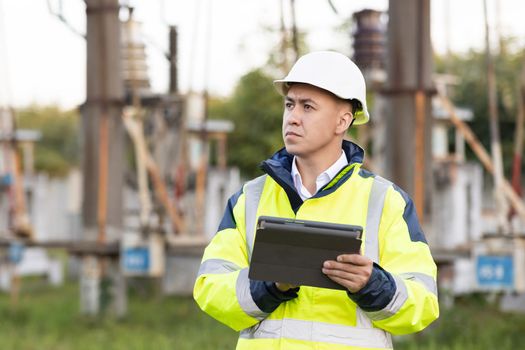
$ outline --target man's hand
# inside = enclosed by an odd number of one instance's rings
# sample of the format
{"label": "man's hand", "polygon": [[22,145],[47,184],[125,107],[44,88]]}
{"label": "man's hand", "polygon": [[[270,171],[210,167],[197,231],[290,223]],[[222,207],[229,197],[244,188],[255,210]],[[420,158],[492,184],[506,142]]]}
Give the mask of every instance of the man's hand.
{"label": "man's hand", "polygon": [[373,261],[364,256],[356,254],[346,254],[337,256],[337,261],[325,261],[323,265],[322,272],[328,276],[332,280],[348,289],[350,292],[355,293],[362,289],[367,283],[372,273]]}
{"label": "man's hand", "polygon": [[285,292],[289,290],[297,287],[296,285],[288,284],[290,283],[285,283],[275,282],[276,287],[282,292]]}

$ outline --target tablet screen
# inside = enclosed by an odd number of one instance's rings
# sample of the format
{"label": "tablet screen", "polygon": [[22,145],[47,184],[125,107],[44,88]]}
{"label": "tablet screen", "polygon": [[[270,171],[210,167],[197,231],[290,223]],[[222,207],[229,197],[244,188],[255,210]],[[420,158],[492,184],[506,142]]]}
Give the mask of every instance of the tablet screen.
{"label": "tablet screen", "polygon": [[344,290],[344,287],[334,282],[321,272],[322,266],[325,260],[335,260],[338,255],[345,254],[359,254],[361,243],[362,227],[357,226],[264,216],[259,217],[249,273],[249,279],[288,283],[300,286],[310,286]]}

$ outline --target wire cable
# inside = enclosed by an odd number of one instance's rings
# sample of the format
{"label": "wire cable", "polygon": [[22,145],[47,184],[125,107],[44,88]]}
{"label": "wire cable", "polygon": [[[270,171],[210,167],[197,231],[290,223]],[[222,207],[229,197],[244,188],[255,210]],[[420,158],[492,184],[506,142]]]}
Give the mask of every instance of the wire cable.
{"label": "wire cable", "polygon": [[59,0],[59,8],[58,12],[54,11],[50,0],[47,0],[47,3],[49,11],[52,15],[58,18],[70,31],[79,36],[85,39],[86,39],[86,34],[83,33],[78,30],[72,25],[71,24],[63,14],[63,9],[62,0]]}

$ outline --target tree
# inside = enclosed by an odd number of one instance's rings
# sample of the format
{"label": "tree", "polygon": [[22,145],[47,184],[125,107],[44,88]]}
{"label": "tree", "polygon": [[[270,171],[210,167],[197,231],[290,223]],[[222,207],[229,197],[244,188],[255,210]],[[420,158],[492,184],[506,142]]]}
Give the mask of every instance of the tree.
{"label": "tree", "polygon": [[259,163],[270,156],[278,149],[283,147],[281,132],[282,114],[282,97],[278,94],[273,86],[273,79],[260,69],[256,69],[242,76],[231,98],[224,101],[215,100],[210,105],[210,117],[230,120],[234,122],[236,128],[229,138],[229,163],[238,166],[244,176],[252,177],[261,173],[258,167]]}
{"label": "tree", "polygon": [[44,172],[51,176],[65,176],[71,168],[79,163],[79,114],[77,109],[64,111],[55,106],[39,106],[33,105],[28,107],[16,110],[16,118],[17,128],[22,129],[30,129],[39,130],[42,134],[41,140],[36,143],[35,152],[35,167],[36,171]]}

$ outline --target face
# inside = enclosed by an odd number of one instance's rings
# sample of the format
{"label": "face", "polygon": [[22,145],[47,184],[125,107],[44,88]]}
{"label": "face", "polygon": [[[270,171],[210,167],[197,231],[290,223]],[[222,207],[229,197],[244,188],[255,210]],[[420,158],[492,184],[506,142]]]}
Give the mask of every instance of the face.
{"label": "face", "polygon": [[351,109],[348,104],[322,89],[306,84],[297,83],[291,86],[284,100],[283,129],[283,137],[286,149],[289,153],[302,158],[307,158],[335,151],[340,152],[342,139],[352,119]]}

